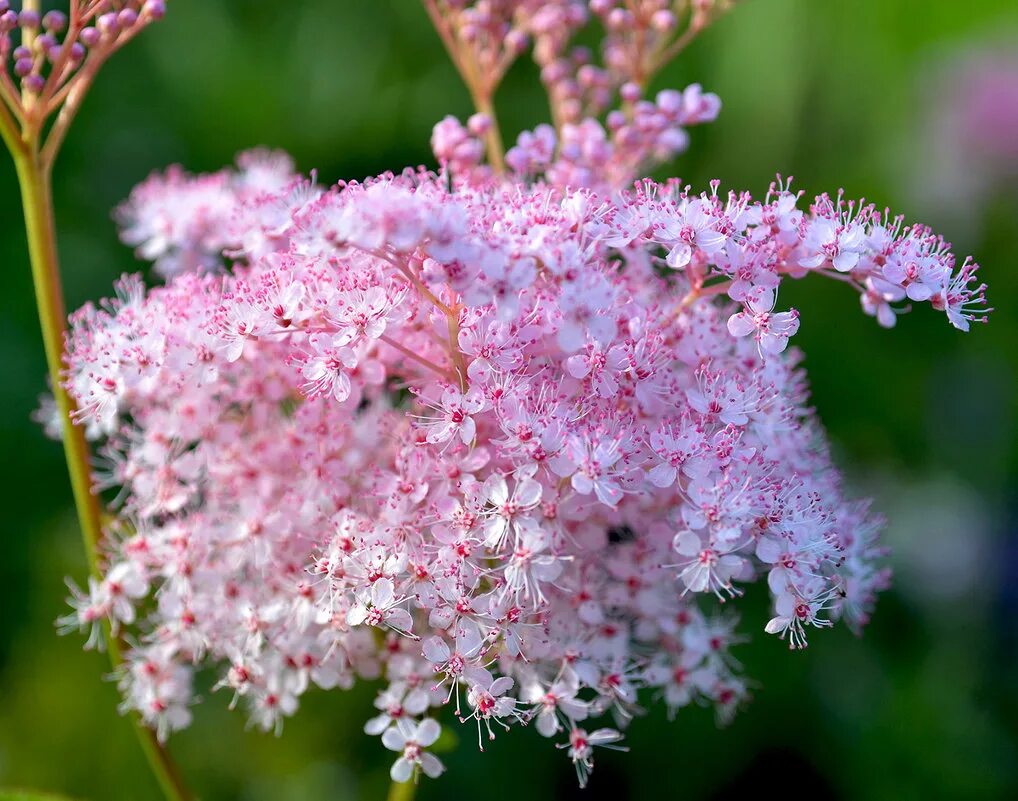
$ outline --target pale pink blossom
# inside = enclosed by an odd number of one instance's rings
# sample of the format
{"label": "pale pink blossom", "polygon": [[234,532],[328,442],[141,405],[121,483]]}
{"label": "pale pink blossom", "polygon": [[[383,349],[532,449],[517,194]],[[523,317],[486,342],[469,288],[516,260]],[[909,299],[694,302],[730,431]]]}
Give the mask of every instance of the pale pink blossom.
{"label": "pale pink blossom", "polygon": [[[885,328],[912,304],[927,303],[960,329],[987,318],[985,288],[972,261],[957,261],[942,237],[868,204],[822,194],[808,204],[780,177],[763,197],[635,178],[688,146],[687,126],[713,120],[721,103],[697,85],[644,98],[639,56],[675,44],[683,26],[662,0],[648,0],[645,25],[611,2],[544,0],[484,3],[437,2],[438,20],[493,83],[530,44],[552,102],[556,123],[520,136],[503,176],[482,162],[482,144],[496,133],[491,116],[441,121],[432,134],[440,173],[421,168],[325,188],[297,175],[279,154],[242,155],[236,169],[195,177],[176,169],[145,181],[121,212],[125,239],[170,280],[147,289],[139,277],[121,279],[111,300],[74,313],[67,343],[65,383],[101,459],[95,487],[117,491],[104,537],[102,573],[74,596],[62,627],[84,629],[95,646],[104,620],[129,643],[121,686],[124,702],[164,737],[190,723],[194,671],[212,671],[258,727],[278,731],[307,691],[383,682],[366,730],[398,755],[390,774],[399,782],[442,773],[442,764],[428,752],[440,733],[430,711],[448,705],[482,732],[534,722],[541,736],[558,738],[586,784],[596,747],[615,748],[641,706],[662,702],[670,714],[695,700],[727,721],[749,695],[732,650],[742,639],[730,609],[753,581],[769,590],[773,612],[751,624],[800,648],[813,630],[865,623],[888,579],[878,517],[848,496],[809,398],[800,353],[786,346],[800,325],[797,311],[775,311],[785,280],[835,278]],[[607,26],[600,61],[569,44],[588,18]],[[695,3],[689,13],[703,26],[715,4]]]}

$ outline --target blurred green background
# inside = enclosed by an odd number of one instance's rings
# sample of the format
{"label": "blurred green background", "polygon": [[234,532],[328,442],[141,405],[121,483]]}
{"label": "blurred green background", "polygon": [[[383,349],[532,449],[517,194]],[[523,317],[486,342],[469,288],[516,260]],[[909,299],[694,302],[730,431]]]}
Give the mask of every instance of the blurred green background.
{"label": "blurred green background", "polygon": [[[717,730],[710,711],[691,708],[670,723],[658,709],[631,727],[631,753],[600,755],[590,790],[580,795],[567,760],[533,731],[513,732],[479,755],[466,729],[442,779],[422,786],[420,799],[483,797],[729,799],[749,792],[845,799],[1012,799],[1018,796],[1018,447],[1015,429],[1018,368],[1018,188],[1012,172],[972,198],[957,198],[934,179],[945,165],[927,146],[939,107],[950,104],[936,82],[957,69],[958,59],[985,49],[1018,51],[1018,9],[1012,0],[747,0],[707,32],[658,81],[661,87],[700,82],[725,102],[718,123],[692,131],[693,146],[669,169],[699,188],[716,175],[728,186],[762,192],[778,171],[809,192],[845,189],[925,220],[982,263],[998,313],[965,337],[927,308],[908,315],[889,333],[861,314],[855,297],[833,282],[803,282],[783,299],[801,309],[803,325],[796,342],[805,350],[816,403],[850,481],[887,513],[896,581],[862,640],[841,629],[817,634],[801,655],[760,634],[738,649],[757,696],[726,730]],[[414,0],[173,0],[168,17],[107,65],[70,136],[56,170],[58,225],[69,307],[107,295],[113,278],[141,266],[117,240],[109,212],[149,171],[177,162],[194,171],[218,169],[242,149],[261,144],[282,148],[326,182],[429,162],[429,128],[445,114],[469,115],[468,98]],[[52,621],[64,612],[64,575],[82,582],[86,574],[59,447],[29,421],[45,373],[13,168],[0,160],[0,445],[0,509],[0,786],[37,787],[97,801],[143,801],[159,797],[128,723],[118,716],[104,656],[82,651],[79,636],[57,637]],[[202,799],[381,799],[391,756],[359,730],[370,711],[371,688],[355,692],[310,693],[280,739],[246,730],[241,715],[226,711],[227,698],[206,691],[192,728],[172,739],[173,750]],[[520,63],[498,96],[507,138],[541,121],[545,106],[532,67]],[[749,595],[743,630],[760,633],[766,618],[762,597]]]}

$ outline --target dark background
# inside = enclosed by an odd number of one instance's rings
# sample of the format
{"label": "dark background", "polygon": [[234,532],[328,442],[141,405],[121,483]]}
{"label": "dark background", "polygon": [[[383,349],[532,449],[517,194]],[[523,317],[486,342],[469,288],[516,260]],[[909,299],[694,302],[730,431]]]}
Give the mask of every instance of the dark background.
{"label": "dark background", "polygon": [[[800,335],[817,405],[840,462],[858,492],[873,494],[888,517],[896,582],[861,641],[842,628],[815,634],[806,653],[790,654],[777,639],[763,636],[764,599],[751,592],[742,609],[753,642],[737,648],[757,696],[726,730],[718,730],[708,709],[688,709],[671,723],[657,707],[630,729],[631,753],[601,755],[586,798],[730,799],[754,793],[852,799],[1018,799],[1018,582],[1018,449],[1014,430],[1018,365],[1017,170],[990,169],[997,179],[957,197],[949,179],[952,159],[931,144],[940,117],[958,106],[944,87],[968,53],[1018,49],[1018,11],[1011,0],[827,0],[748,0],[708,31],[657,81],[661,87],[700,82],[725,102],[718,122],[692,132],[692,149],[667,170],[702,188],[711,177],[762,194],[775,173],[792,174],[807,192],[846,190],[924,219],[981,262],[997,311],[990,324],[963,336],[927,307],[907,316],[889,333],[861,314],[856,297],[833,282],[807,281],[782,296],[803,313]],[[468,99],[419,5],[411,0],[173,0],[168,17],[105,67],[57,164],[55,197],[68,306],[107,295],[116,276],[141,266],[118,240],[109,213],[149,171],[177,162],[194,171],[218,169],[244,148],[262,144],[285,149],[326,182],[429,162],[430,126],[445,114],[469,115]],[[64,575],[82,582],[86,573],[60,450],[28,419],[45,381],[14,172],[5,159],[0,169],[0,786],[29,786],[102,801],[142,801],[159,797],[129,725],[115,711],[117,699],[103,655],[82,652],[79,636],[58,638],[51,622],[65,611]],[[206,692],[192,728],[171,740],[185,772],[203,799],[374,799],[384,795],[390,754],[359,730],[370,713],[371,688],[310,694],[280,739],[245,730],[242,715],[226,711],[227,697]],[[420,798],[579,798],[567,759],[533,731],[515,731],[477,754],[471,730],[454,727],[463,742],[445,758],[448,774],[421,787]],[[506,137],[542,121],[546,106],[531,67],[519,65],[497,98]]]}

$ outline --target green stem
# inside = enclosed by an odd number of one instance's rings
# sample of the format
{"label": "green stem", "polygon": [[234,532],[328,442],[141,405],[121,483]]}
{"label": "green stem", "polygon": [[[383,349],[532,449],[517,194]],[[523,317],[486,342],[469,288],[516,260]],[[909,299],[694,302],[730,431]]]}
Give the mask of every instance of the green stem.
{"label": "green stem", "polygon": [[[26,143],[22,148],[12,149],[21,191],[30,261],[50,380],[62,423],[64,449],[76,510],[91,574],[100,579],[99,552],[102,530],[101,508],[97,497],[91,490],[90,451],[82,428],[71,420],[76,407],[62,384],[62,362],[67,318],[61,286],[54,221],[50,162],[39,155],[38,148]],[[150,765],[168,801],[189,801],[192,797],[183,783],[174,763],[151,729],[144,725],[138,713],[132,713],[131,718]],[[107,629],[108,655],[115,672],[123,663],[120,643]]]}
{"label": "green stem", "polygon": [[413,801],[416,794],[417,783],[412,780],[407,782],[392,782],[390,786],[387,801]]}
{"label": "green stem", "polygon": [[490,121],[490,127],[484,137],[489,164],[497,175],[502,175],[505,171],[505,162],[504,158],[505,150],[501,135],[499,124],[490,94],[472,92],[472,97],[477,111],[487,116]]}
{"label": "green stem", "polygon": [[77,514],[92,572],[97,572],[97,551],[101,536],[101,512],[97,498],[91,491],[89,448],[82,428],[73,424],[70,416],[74,410],[73,402],[64,388],[61,379],[66,315],[60,282],[53,219],[49,170],[32,153],[15,160],[20,184],[32,273],[50,380],[63,427],[63,443]]}

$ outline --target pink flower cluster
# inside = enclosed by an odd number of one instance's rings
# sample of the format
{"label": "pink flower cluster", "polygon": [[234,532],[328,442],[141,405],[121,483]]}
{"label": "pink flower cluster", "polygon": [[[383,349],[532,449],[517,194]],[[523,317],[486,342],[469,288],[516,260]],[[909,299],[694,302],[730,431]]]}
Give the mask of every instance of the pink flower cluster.
{"label": "pink flower cluster", "polygon": [[[248,250],[261,249],[262,243],[251,241],[251,237],[272,240],[274,229],[290,225],[290,203],[275,195],[293,182],[293,163],[289,157],[277,152],[252,151],[240,154],[236,172],[223,171],[197,177],[186,175],[178,168],[172,168],[164,174],[156,174],[134,189],[128,201],[118,209],[116,215],[122,226],[122,238],[125,243],[137,247],[138,256],[151,262],[161,276],[168,279],[184,272],[204,272],[223,268],[223,251],[244,242]],[[256,213],[259,218],[251,224],[237,215]]]}
{"label": "pink flower cluster", "polygon": [[[103,435],[101,485],[120,488],[104,579],[77,597],[71,622],[89,627],[105,615],[136,638],[122,682],[126,703],[164,734],[188,723],[194,669],[211,665],[260,726],[275,730],[311,685],[329,688],[385,677],[369,730],[400,754],[392,775],[439,774],[442,765],[425,750],[436,738],[438,708],[449,704],[487,740],[501,729],[533,721],[540,735],[561,739],[585,781],[594,745],[615,745],[643,692],[675,710],[691,702],[712,703],[726,719],[748,694],[728,650],[737,640],[734,617],[715,610],[753,580],[766,579],[775,603],[767,630],[802,648],[809,627],[864,623],[888,573],[878,565],[877,521],[864,503],[846,499],[811,410],[797,352],[781,352],[799,324],[795,312],[774,311],[780,281],[812,272],[847,278],[884,322],[892,299],[930,300],[963,327],[978,299],[969,262],[956,271],[944,243],[925,230],[824,196],[803,212],[795,195],[777,185],[763,201],[648,182],[610,197],[548,183],[464,182],[451,191],[445,177],[411,172],[323,189],[288,173],[285,159],[265,153],[243,155],[238,171],[191,178],[177,171],[150,179],[121,211],[127,239],[176,278],[147,292],[136,277],[122,280],[115,301],[74,314],[66,380],[85,420]],[[181,271],[210,263],[233,262],[228,271]]]}
{"label": "pink flower cluster", "polygon": [[[740,641],[735,614],[718,611],[754,581],[767,583],[774,614],[755,625],[801,649],[811,628],[863,625],[889,578],[869,504],[847,498],[812,409],[798,351],[786,347],[799,326],[798,312],[777,305],[781,282],[819,273],[856,289],[865,312],[890,327],[906,301],[928,302],[962,330],[988,312],[973,262],[959,264],[942,238],[869,205],[821,195],[807,209],[780,179],[763,198],[632,179],[685,147],[684,127],[714,119],[720,102],[696,85],[643,100],[641,88],[666,54],[685,42],[667,2],[425,0],[480,106],[531,36],[557,122],[523,134],[507,156],[508,176],[482,162],[500,147],[496,122],[488,113],[439,122],[432,139],[441,172],[410,171],[324,188],[294,173],[285,155],[243,153],[236,169],[195,177],[174,169],[145,181],[118,212],[124,238],[169,281],[147,290],[137,276],[121,279],[115,299],[74,313],[67,351],[66,385],[99,450],[98,490],[117,490],[102,576],[74,595],[66,625],[93,630],[105,619],[132,644],[121,679],[125,709],[137,710],[162,737],[190,723],[194,672],[207,667],[260,728],[277,731],[309,688],[350,687],[356,680],[384,680],[365,730],[398,755],[390,773],[397,782],[444,771],[434,752],[442,707],[476,726],[480,746],[503,729],[529,724],[566,751],[584,785],[597,747],[616,748],[642,700],[660,700],[672,713],[689,703],[711,704],[726,721],[749,694],[729,649]],[[565,47],[589,12],[605,23],[604,71]],[[724,2],[691,2],[686,29],[695,33]],[[624,106],[598,121],[617,88]]]}

